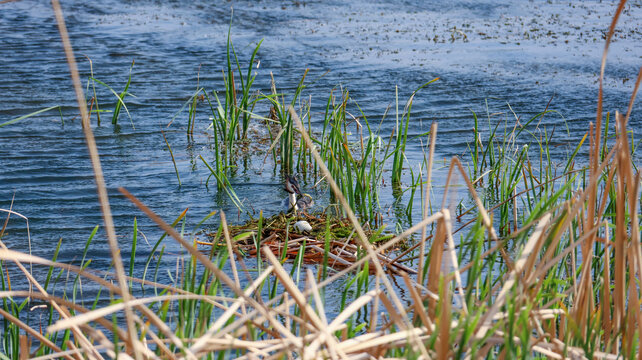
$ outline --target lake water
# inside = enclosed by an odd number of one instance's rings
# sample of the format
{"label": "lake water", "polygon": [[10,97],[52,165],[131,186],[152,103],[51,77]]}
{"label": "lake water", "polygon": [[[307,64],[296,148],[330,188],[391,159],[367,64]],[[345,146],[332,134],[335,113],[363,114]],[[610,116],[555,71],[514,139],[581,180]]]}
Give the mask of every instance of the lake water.
{"label": "lake water", "polygon": [[[436,159],[465,154],[472,137],[473,111],[485,118],[487,111],[493,114],[491,121],[515,121],[510,108],[523,120],[549,107],[560,112],[546,116],[541,126],[558,129],[554,156],[559,160],[577,143],[595,117],[600,62],[606,33],[616,6],[612,1],[584,1],[578,4],[564,1],[381,1],[241,1],[229,2],[119,1],[110,0],[99,2],[63,1],[64,12],[83,80],[90,78],[88,57],[92,60],[95,77],[122,92],[132,60],[136,61],[129,91],[137,97],[125,98],[135,129],[124,111],[117,126],[111,126],[109,114],[104,115],[101,127],[92,119],[124,259],[129,257],[133,218],[138,217],[140,228],[153,244],[161,232],[116,191],[124,186],[170,223],[187,207],[187,231],[212,210],[224,209],[233,223],[243,220],[227,197],[204,185],[209,173],[198,159],[199,154],[211,161],[213,145],[206,106],[199,107],[194,139],[190,142],[185,135],[187,112],[180,113],[168,129],[166,125],[200,84],[210,90],[221,90],[227,31],[233,6],[232,38],[243,65],[258,41],[262,39],[255,88],[268,93],[272,71],[279,91],[292,92],[306,68],[311,69],[307,79],[319,79],[304,90],[303,98],[312,97],[312,124],[318,126],[327,97],[333,88],[346,88],[370,118],[379,120],[389,105],[394,105],[396,85],[404,102],[417,86],[438,76],[440,80],[422,90],[415,99],[410,135],[425,133],[434,121],[440,123]],[[13,209],[29,218],[33,254],[50,258],[59,239],[64,239],[59,261],[78,261],[93,226],[102,225],[91,169],[56,23],[48,2],[25,0],[0,4],[0,123],[49,106],[61,105],[63,120],[56,110],[0,129],[0,208],[7,209],[15,196]],[[642,59],[642,1],[630,1],[622,17],[607,62],[604,109],[625,111]],[[269,215],[279,212],[283,196],[281,175],[272,173],[270,163],[261,172],[262,156],[241,167],[231,182],[242,200]],[[5,241],[10,248],[27,251],[26,223],[13,216]],[[103,232],[99,232],[89,252],[94,268],[107,269],[111,259]],[[165,130],[176,157],[183,185],[179,187],[160,129]],[[419,140],[412,141],[405,154],[415,168],[423,156]],[[630,124],[635,141],[639,140],[642,109],[638,100]],[[98,96],[103,109],[113,109],[114,96],[100,86]],[[382,207],[394,207],[394,198],[384,189]],[[382,124],[382,134],[389,134],[394,125],[393,115]],[[438,185],[445,183],[444,172],[438,170],[433,181]],[[142,240],[139,250],[143,261],[150,249]],[[216,227],[219,218],[215,215],[205,226]],[[169,250],[178,251],[178,247],[167,240]],[[396,223],[393,208],[390,222]]]}

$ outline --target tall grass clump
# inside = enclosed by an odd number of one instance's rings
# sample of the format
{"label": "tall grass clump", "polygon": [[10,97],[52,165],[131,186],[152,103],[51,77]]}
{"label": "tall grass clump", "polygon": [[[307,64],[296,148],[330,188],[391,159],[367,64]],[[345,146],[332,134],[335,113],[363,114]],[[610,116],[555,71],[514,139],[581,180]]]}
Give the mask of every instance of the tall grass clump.
{"label": "tall grass clump", "polygon": [[399,104],[398,87],[395,87],[395,127],[396,133],[394,149],[392,153],[393,160],[391,180],[393,184],[397,186],[400,184],[404,160],[404,156],[408,137],[408,132],[413,102],[416,94],[419,91],[428,85],[439,80],[439,78],[436,78],[422,85],[413,92],[407,101],[401,114],[399,111]]}
{"label": "tall grass clump", "polygon": [[[351,99],[347,90],[341,90],[341,96],[336,96],[333,91],[327,101],[325,109],[323,127],[318,140],[311,136],[329,170],[350,206],[364,221],[374,224],[380,223],[382,219],[379,199],[380,189],[384,173],[389,170],[391,174],[391,181],[395,189],[399,190],[404,164],[407,160],[405,156],[413,100],[418,90],[439,79],[434,79],[415,90],[406,103],[404,111],[400,113],[398,106],[398,93],[396,89],[396,122],[393,131],[390,135],[381,134],[381,123],[374,128],[355,100]],[[410,167],[411,180],[407,187],[411,192],[408,208],[411,214],[416,189],[421,185],[420,177],[415,177],[415,171]],[[355,105],[360,115],[357,119],[347,111],[347,106],[352,103]],[[337,203],[336,197],[331,193],[331,203]],[[386,120],[387,110],[381,120],[382,124]],[[315,174],[320,170],[315,164]]]}
{"label": "tall grass clump", "polygon": [[[321,138],[318,142],[320,156],[326,164],[330,173],[345,196],[348,203],[353,211],[359,213],[363,220],[375,222],[380,220],[379,203],[379,190],[384,168],[387,148],[382,137],[372,129],[365,115],[361,116],[360,120],[347,118],[346,106],[350,100],[348,90],[342,90],[340,98],[332,94],[327,101]],[[336,203],[337,199],[334,193],[331,193],[331,202]],[[349,138],[349,133],[354,133],[357,135]]]}
{"label": "tall grass clump", "polygon": [[[117,125],[120,113],[123,108],[125,110],[129,118],[133,128],[134,128],[133,120],[124,100],[126,96],[136,97],[131,93],[129,92],[129,88],[132,78],[132,72],[135,61],[132,61],[129,71],[128,79],[123,90],[119,93],[114,90],[111,86],[95,78],[93,74],[93,66],[91,60],[90,61],[91,76],[87,84],[87,88],[89,88],[89,81],[91,81],[94,95],[91,99],[90,105],[91,103],[90,113],[95,112],[97,115],[97,121],[100,126],[100,115],[101,111],[98,104],[98,100],[95,89],[95,84],[97,83],[110,91],[116,98],[116,102],[112,111],[112,124]],[[92,109],[94,104],[96,105],[96,110]]]}
{"label": "tall grass clump", "polygon": [[[254,60],[261,45],[262,41],[257,44],[249,60],[244,78],[243,72],[235,50],[231,40],[231,26],[230,24],[226,52],[226,68],[223,72],[224,91],[221,97],[215,91],[212,94],[217,102],[213,105],[208,95],[208,102],[212,111],[213,125],[218,131],[218,135],[230,152],[234,151],[234,142],[247,139],[247,132],[252,111],[257,100],[251,90],[256,74],[252,74]],[[233,161],[233,153],[230,153],[229,161]],[[237,73],[238,80],[234,80]]]}
{"label": "tall grass clump", "polygon": [[497,206],[499,236],[506,236],[519,227],[518,212],[528,214],[536,211],[537,199],[549,198],[549,206],[557,201],[553,194],[564,184],[572,184],[577,177],[581,178],[586,169],[575,169],[574,166],[578,152],[586,140],[586,135],[576,145],[572,152],[566,154],[565,166],[562,173],[558,173],[559,166],[553,163],[550,143],[555,133],[544,126],[535,126],[531,124],[551,111],[546,110],[537,114],[522,124],[516,118],[514,124],[507,120],[500,120],[494,126],[488,113],[488,130],[484,134],[479,128],[477,114],[473,113],[475,127],[473,145],[469,146],[470,154],[469,174],[478,190],[483,192],[483,200],[486,206]]}
{"label": "tall grass clump", "polygon": [[[305,80],[309,69],[306,69],[295,89],[289,102],[286,103],[285,94],[277,92],[276,84],[272,74],[271,94],[267,95],[263,94],[261,98],[267,101],[270,105],[270,112],[269,117],[265,119],[268,130],[269,137],[272,144],[270,148],[275,161],[275,169],[277,164],[277,158],[280,171],[284,174],[293,173],[297,168],[301,169],[300,164],[301,159],[295,164],[297,152],[296,147],[296,136],[297,131],[294,127],[290,113],[286,110],[291,106],[295,106],[305,86]],[[272,128],[274,127],[277,132],[273,133]]]}
{"label": "tall grass clump", "polygon": [[228,178],[234,174],[238,158],[238,147],[248,142],[247,133],[254,108],[259,98],[258,92],[253,92],[252,88],[256,75],[253,71],[256,56],[260,48],[262,40],[255,46],[245,69],[242,67],[231,39],[231,22],[227,38],[225,67],[222,71],[223,87],[222,92],[209,90],[197,83],[196,90],[173,117],[171,123],[187,106],[188,114],[186,132],[189,137],[193,135],[197,117],[197,109],[199,100],[206,101],[209,109],[211,126],[213,132],[214,148],[213,170],[217,181],[217,188],[221,190],[227,188]]}

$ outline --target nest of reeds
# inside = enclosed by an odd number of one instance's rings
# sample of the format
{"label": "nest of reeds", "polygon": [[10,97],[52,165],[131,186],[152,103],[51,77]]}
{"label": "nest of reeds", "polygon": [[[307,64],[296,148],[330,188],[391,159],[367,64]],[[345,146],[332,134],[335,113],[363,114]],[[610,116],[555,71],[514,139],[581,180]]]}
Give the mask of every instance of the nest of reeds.
{"label": "nest of reeds", "polygon": [[[303,212],[296,215],[281,213],[268,218],[250,220],[243,224],[229,226],[229,232],[235,250],[246,256],[257,257],[257,250],[265,246],[269,247],[273,254],[282,260],[301,261],[307,264],[314,264],[327,266],[336,270],[341,270],[351,265],[359,259],[364,253],[352,225],[348,219],[339,218],[321,213],[312,215]],[[409,273],[416,273],[411,269],[396,262],[388,255],[398,249],[406,246],[406,242],[401,242],[397,248],[393,248],[389,253],[379,255],[382,264],[388,264],[387,268],[394,273],[401,271]],[[395,236],[385,232],[385,227],[377,229],[371,229],[366,226],[364,230],[369,240],[375,247],[382,244]],[[226,247],[225,239],[221,231],[205,234],[209,241],[197,243],[216,248]],[[300,221],[305,221],[312,228],[307,231],[301,231],[294,225]],[[374,274],[374,268],[370,268],[370,272]]]}

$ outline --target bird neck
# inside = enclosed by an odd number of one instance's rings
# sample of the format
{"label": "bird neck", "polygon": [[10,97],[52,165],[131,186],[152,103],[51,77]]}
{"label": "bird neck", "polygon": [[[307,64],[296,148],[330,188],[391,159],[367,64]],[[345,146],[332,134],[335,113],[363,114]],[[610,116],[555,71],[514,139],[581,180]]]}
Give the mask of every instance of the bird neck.
{"label": "bird neck", "polygon": [[296,195],[295,193],[290,193],[289,196],[289,201],[290,205],[295,211],[298,210],[297,204]]}

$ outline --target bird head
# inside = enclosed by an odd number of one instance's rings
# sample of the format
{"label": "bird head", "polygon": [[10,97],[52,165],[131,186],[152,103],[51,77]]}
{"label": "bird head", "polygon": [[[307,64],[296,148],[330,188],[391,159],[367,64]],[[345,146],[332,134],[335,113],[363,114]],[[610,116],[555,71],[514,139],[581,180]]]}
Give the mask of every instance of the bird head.
{"label": "bird head", "polygon": [[290,175],[286,175],[286,180],[284,185],[284,189],[288,192],[290,193],[301,194],[301,191],[298,182],[294,177]]}

